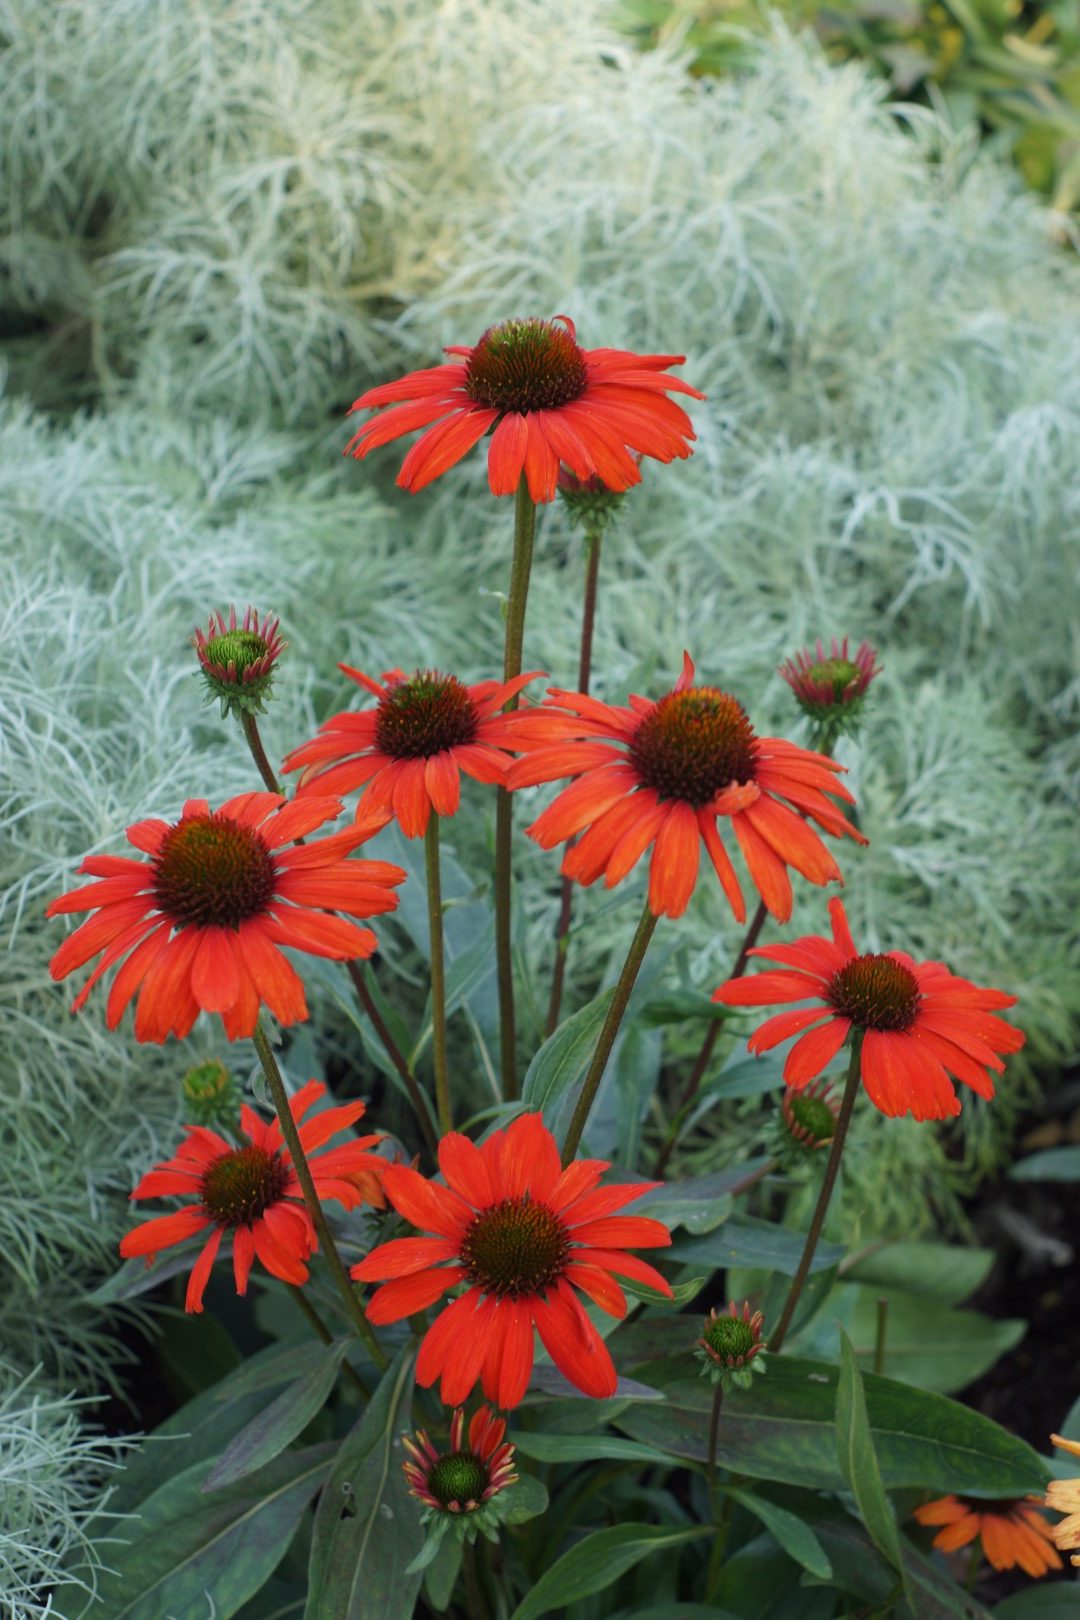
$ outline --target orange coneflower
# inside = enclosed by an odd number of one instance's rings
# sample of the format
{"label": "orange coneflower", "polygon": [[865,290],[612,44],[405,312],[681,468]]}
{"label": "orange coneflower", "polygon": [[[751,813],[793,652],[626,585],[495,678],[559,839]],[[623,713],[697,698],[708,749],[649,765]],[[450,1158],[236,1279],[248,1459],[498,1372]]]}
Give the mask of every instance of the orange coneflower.
{"label": "orange coneflower", "polygon": [[835,860],[804,818],[815,821],[828,832],[866,842],[826,795],[853,800],[836,776],[843,769],[832,760],[779,739],[758,737],[738,699],[715,687],[694,685],[694,663],[685,653],[683,672],[671,692],[657,702],[631,695],[628,707],[615,707],[582,694],[552,688],[545,706],[507,717],[506,734],[523,757],[508,772],[507,787],[515,789],[570,776],[578,777],[527,830],[546,849],[587,830],[565,856],[561,871],[587,886],[602,875],[610,888],[627,876],[650,845],[649,906],[655,915],[681,916],[695,887],[702,841],[737,920],[745,921],[745,902],[716,824],[728,817],[753,881],[771,914],[785,922],[793,907],[789,865],[817,884],[841,880]]}
{"label": "orange coneflower", "polygon": [[1051,1527],[1032,1504],[1039,1498],[1014,1498],[990,1501],[950,1494],[914,1509],[914,1516],[921,1525],[944,1526],[934,1538],[933,1545],[943,1551],[955,1551],[979,1538],[984,1555],[996,1570],[1009,1570],[1017,1566],[1033,1577],[1040,1577],[1063,1565],[1053,1545]]}
{"label": "orange coneflower", "polygon": [[288,803],[278,793],[250,792],[234,797],[212,812],[206,799],[187,800],[179,821],[145,820],[127,828],[127,840],[150,861],[106,855],[86,857],[79,870],[101,879],[52,901],[47,915],[96,911],[57,949],[49,968],[56,981],[104,953],[72,1006],[78,1012],[99,977],[121,962],[109,995],[105,1022],[114,1029],[137,991],[136,1039],[161,1044],[169,1034],[186,1037],[201,1010],[220,1013],[229,1040],[253,1034],[262,1003],[285,1025],[308,1017],[302,981],[280,949],[286,947],[340,960],[368,957],[377,948],[376,936],[324,908],[364,918],[395,909],[404,869],[384,862],[346,859],[353,850],[390,819],[388,811],[376,811],[347,829],[297,848],[283,849],[342,813],[339,799],[313,796]]}
{"label": "orange coneflower", "polygon": [[785,1060],[784,1079],[789,1086],[802,1087],[825,1069],[853,1030],[861,1034],[861,1077],[873,1104],[889,1117],[911,1113],[918,1120],[956,1116],[961,1108],[950,1074],[989,1100],[995,1091],[988,1071],[1005,1069],[999,1053],[1012,1053],[1024,1046],[1025,1034],[993,1013],[1015,1004],[1016,998],[996,989],[984,989],[954,975],[940,962],[918,963],[904,952],[859,954],[854,947],[842,901],[831,899],[832,940],[811,934],[791,944],[756,947],[749,953],[783,963],[783,971],[767,971],[756,976],[727,980],[712,998],[733,1007],[813,1000],[819,1005],[770,1018],[751,1037],[748,1048],[758,1054],[803,1031]]}
{"label": "orange coneflower", "polygon": [[346,675],[378,699],[374,708],[335,715],[321,727],[318,736],[294,749],[283,762],[286,773],[303,769],[298,793],[343,793],[367,784],[357,812],[384,806],[408,837],[423,836],[432,810],[445,817],[457,813],[462,772],[484,783],[502,784],[512,761],[503,744],[502,706],[538,673],[523,674],[505,682],[490,679],[467,687],[454,676],[428,669],[407,677],[399,668],[383,674],[383,684],[347,665],[338,665]]}
{"label": "orange coneflower", "polygon": [[392,1240],[375,1248],[350,1274],[359,1281],[384,1283],[368,1300],[367,1315],[375,1325],[397,1321],[431,1305],[461,1282],[468,1290],[442,1311],[422,1342],[415,1371],[420,1384],[428,1386],[441,1376],[441,1396],[448,1406],[463,1403],[479,1377],[486,1397],[505,1410],[521,1402],[532,1372],[535,1328],[556,1365],[574,1385],[595,1398],[613,1395],[617,1381],[610,1355],[574,1292],[577,1287],[611,1316],[624,1317],[627,1303],[616,1274],[641,1282],[670,1297],[670,1287],[658,1271],[623,1249],[670,1245],[669,1230],[658,1220],[613,1213],[660,1183],[596,1186],[608,1162],[579,1160],[562,1169],[555,1140],[538,1113],[526,1113],[478,1147],[458,1132],[445,1135],[439,1146],[439,1162],[446,1186],[428,1181],[409,1168],[393,1165],[384,1172],[384,1192],[396,1209],[428,1236]]}
{"label": "orange coneflower", "polygon": [[577,343],[574,322],[562,314],[550,320],[535,318],[510,320],[487,329],[474,347],[452,346],[445,351],[454,359],[366,391],[354,402],[353,411],[390,405],[395,406],[366,422],[346,447],[357,458],[417,428],[428,429],[407,453],[396,483],[411,492],[423,488],[461,459],[493,427],[488,454],[489,485],[495,495],[514,495],[524,472],[532,501],[547,502],[555,498],[560,461],[582,480],[597,475],[610,490],[622,491],[641,480],[633,450],[665,462],[690,456],[691,419],[665,395],[677,391],[699,400],[705,397],[684,381],[666,374],[667,366],[683,363],[685,357],[605,348],[584,351]]}
{"label": "orange coneflower", "polygon": [[[192,1201],[176,1213],[152,1219],[124,1235],[119,1248],[123,1257],[146,1256],[148,1265],[159,1253],[213,1227],[190,1274],[185,1310],[200,1313],[204,1290],[223,1236],[231,1233],[236,1293],[245,1294],[253,1258],[257,1256],[270,1273],[292,1285],[308,1280],[307,1260],[317,1247],[316,1234],[277,1119],[266,1124],[245,1104],[240,1111],[247,1144],[238,1147],[204,1125],[191,1129],[174,1158],[157,1165],[143,1177],[130,1196],[133,1200],[178,1194]],[[383,1138],[376,1134],[357,1138],[323,1153],[316,1152],[329,1138],[357,1121],[366,1110],[362,1101],[324,1110],[302,1124],[298,1123],[327,1088],[313,1079],[288,1101],[319,1198],[337,1200],[349,1210],[364,1202],[383,1208],[380,1178],[386,1162],[367,1150]]]}
{"label": "orange coneflower", "polygon": [[[1071,1563],[1080,1567],[1080,1554],[1074,1550],[1080,1548],[1080,1479],[1053,1480],[1048,1484],[1045,1499],[1045,1506],[1068,1516],[1050,1528],[1056,1547],[1071,1552]],[[1080,1458],[1080,1444],[1053,1433],[1051,1438],[1054,1445]]]}

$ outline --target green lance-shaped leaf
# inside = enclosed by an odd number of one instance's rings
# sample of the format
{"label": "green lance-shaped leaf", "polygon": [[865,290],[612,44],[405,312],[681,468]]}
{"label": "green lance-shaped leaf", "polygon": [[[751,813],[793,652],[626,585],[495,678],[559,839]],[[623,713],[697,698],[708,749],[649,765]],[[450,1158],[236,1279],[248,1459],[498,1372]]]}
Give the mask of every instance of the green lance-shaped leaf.
{"label": "green lance-shaped leaf", "polygon": [[652,1552],[681,1545],[695,1538],[715,1534],[711,1525],[682,1531],[634,1522],[595,1532],[584,1538],[545,1572],[530,1593],[514,1612],[511,1620],[532,1620],[555,1609],[563,1610],[569,1604],[606,1588]]}
{"label": "green lance-shaped leaf", "polygon": [[527,1108],[545,1110],[560,1099],[565,1091],[583,1077],[607,1012],[612,992],[604,991],[562,1023],[540,1048],[529,1065],[522,1087],[522,1101]]}
{"label": "green lance-shaped leaf", "polygon": [[402,1471],[401,1433],[408,1426],[412,1371],[412,1356],[401,1351],[388,1368],[362,1418],[343,1442],[316,1511],[309,1567],[309,1588],[304,1620],[409,1620],[422,1577],[421,1571],[405,1574],[424,1542],[418,1506],[409,1495]]}
{"label": "green lance-shaped leaf", "polygon": [[589,1434],[556,1434],[532,1431],[515,1434],[515,1449],[522,1455],[543,1463],[552,1464],[604,1460],[637,1461],[644,1465],[673,1465],[673,1459],[658,1448],[620,1436]]}
{"label": "green lance-shaped leaf", "polygon": [[1075,1182],[1080,1181],[1080,1145],[1066,1145],[1060,1147],[1043,1150],[1017,1162],[1010,1170],[1011,1179],[1020,1180]]}
{"label": "green lance-shaped leaf", "polygon": [[209,1491],[234,1482],[259,1469],[283,1451],[307,1426],[323,1407],[334,1385],[340,1365],[350,1341],[342,1340],[335,1344],[321,1347],[322,1353],[313,1369],[300,1376],[234,1437],[206,1479],[204,1490]]}
{"label": "green lance-shaped leaf", "polygon": [[[889,1490],[909,1486],[945,1492],[1017,1496],[1044,1490],[1048,1472],[1033,1449],[986,1417],[946,1397],[921,1391],[887,1378],[866,1374],[863,1381],[870,1423],[884,1483]],[[718,1460],[734,1472],[815,1489],[844,1490],[845,1482],[835,1448],[837,1369],[829,1363],[785,1355],[770,1358],[768,1377],[755,1379],[750,1391],[733,1390],[725,1401],[719,1431]],[[700,1378],[680,1378],[666,1383],[666,1400],[634,1404],[611,1418],[621,1431],[674,1455],[704,1462],[712,1393]]]}
{"label": "green lance-shaped leaf", "polygon": [[871,1539],[902,1578],[907,1596],[911,1600],[898,1530],[892,1507],[883,1485],[870,1424],[862,1379],[854,1349],[847,1334],[841,1329],[841,1365],[836,1400],[836,1441],[839,1463]]}
{"label": "green lance-shaped leaf", "polygon": [[733,1487],[724,1487],[725,1492],[762,1522],[777,1542],[794,1560],[820,1579],[827,1581],[832,1578],[832,1569],[828,1556],[818,1539],[800,1517],[751,1491]]}
{"label": "green lance-shaped leaf", "polygon": [[[335,1447],[322,1445],[280,1456],[256,1477],[208,1495],[202,1492],[206,1462],[199,1462],[171,1478],[147,1499],[134,1516],[117,1522],[108,1552],[109,1570],[98,1579],[95,1613],[116,1620],[205,1620],[210,1611],[220,1620],[229,1620],[268,1580],[286,1552],[307,1505],[327,1475]],[[72,1594],[57,1592],[57,1613],[72,1613],[65,1600]]]}

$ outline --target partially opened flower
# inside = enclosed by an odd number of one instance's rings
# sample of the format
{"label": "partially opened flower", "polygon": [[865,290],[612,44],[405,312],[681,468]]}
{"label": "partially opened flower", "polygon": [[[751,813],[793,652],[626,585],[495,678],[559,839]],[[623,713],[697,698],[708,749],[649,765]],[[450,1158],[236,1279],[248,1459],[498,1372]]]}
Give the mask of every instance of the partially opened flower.
{"label": "partially opened flower", "polygon": [[403,1435],[403,1443],[412,1456],[402,1465],[410,1493],[427,1508],[422,1520],[435,1521],[448,1517],[459,1519],[463,1539],[472,1539],[477,1529],[494,1527],[500,1520],[502,1504],[495,1499],[519,1478],[514,1471],[514,1447],[503,1440],[507,1425],[486,1406],[479,1407],[470,1421],[466,1438],[463,1409],[459,1408],[453,1413],[449,1434],[449,1451],[439,1453],[424,1430],[418,1430],[415,1439]]}
{"label": "partially opened flower", "polygon": [[298,798],[309,793],[345,793],[364,785],[357,814],[384,806],[408,837],[423,836],[432,810],[443,816],[455,815],[459,805],[461,772],[483,783],[502,784],[512,761],[503,744],[504,724],[501,707],[537,675],[535,671],[506,682],[487,680],[467,687],[454,676],[429,669],[407,676],[399,668],[384,674],[382,683],[349,666],[339,665],[346,675],[378,699],[373,709],[340,713],[324,723],[316,737],[293,750],[283,762],[286,773],[302,769]]}
{"label": "partially opened flower", "polygon": [[[1051,1534],[1057,1547],[1071,1552],[1071,1563],[1080,1567],[1080,1554],[1074,1549],[1080,1549],[1080,1478],[1068,1480],[1051,1480],[1046,1489],[1045,1505],[1056,1512],[1066,1514],[1066,1518],[1051,1527]],[[1080,1458],[1080,1443],[1055,1434],[1051,1438],[1054,1445]]]}
{"label": "partially opened flower", "polygon": [[421,1386],[440,1378],[444,1403],[460,1405],[480,1378],[485,1396],[504,1410],[518,1405],[526,1392],[534,1361],[534,1328],[557,1367],[575,1387],[596,1398],[613,1395],[617,1381],[610,1355],[574,1291],[578,1289],[614,1318],[626,1315],[626,1298],[615,1276],[625,1276],[671,1296],[670,1286],[654,1268],[624,1250],[670,1245],[668,1228],[655,1219],[614,1214],[659,1183],[597,1185],[607,1162],[580,1159],[563,1170],[554,1138],[537,1113],[525,1113],[477,1147],[458,1132],[442,1137],[438,1159],[446,1186],[428,1181],[409,1168],[393,1165],[384,1173],[384,1191],[395,1208],[427,1236],[396,1239],[375,1248],[350,1274],[361,1282],[383,1282],[367,1302],[367,1316],[375,1325],[397,1321],[431,1305],[462,1282],[467,1290],[441,1311],[422,1342],[415,1372]]}
{"label": "partially opened flower", "polygon": [[810,720],[815,731],[834,741],[841,733],[855,731],[860,720],[867,690],[879,672],[874,648],[865,639],[851,659],[847,636],[840,643],[833,637],[830,654],[826,654],[822,641],[817,641],[816,654],[807,649],[800,650],[780,668],[779,673],[792,689],[800,707]]}
{"label": "partially opened flower", "polygon": [[[182,1209],[150,1220],[124,1235],[119,1246],[122,1257],[145,1256],[149,1265],[162,1251],[209,1232],[188,1279],[185,1309],[200,1313],[206,1284],[223,1237],[231,1236],[234,1277],[238,1295],[245,1295],[252,1261],[256,1256],[273,1276],[295,1285],[308,1280],[307,1260],[317,1247],[317,1239],[278,1121],[265,1122],[246,1104],[240,1109],[245,1142],[239,1147],[203,1125],[192,1128],[174,1157],[144,1175],[130,1196],[134,1200],[177,1195],[187,1201]],[[325,1152],[317,1152],[333,1136],[361,1119],[366,1105],[359,1101],[323,1110],[299,1125],[299,1135],[320,1200],[336,1200],[349,1210],[363,1203],[384,1206],[380,1180],[386,1162],[369,1150],[383,1138],[376,1134],[352,1139]],[[288,1101],[297,1123],[325,1093],[325,1085],[312,1079]]]}
{"label": "partially opened flower", "polygon": [[793,900],[789,866],[818,885],[842,879],[834,858],[807,822],[866,843],[828,795],[852,802],[837,778],[842,766],[781,739],[758,737],[739,700],[716,686],[694,686],[694,663],[686,653],[683,672],[672,691],[657,702],[631,695],[627,707],[613,706],[583,694],[553,688],[545,705],[507,718],[507,733],[523,757],[510,768],[506,785],[513,790],[570,776],[577,778],[527,830],[546,849],[583,834],[563,858],[562,872],[587,886],[603,875],[608,888],[623,880],[651,846],[648,904],[655,915],[681,916],[696,886],[702,842],[736,918],[744,922],[746,910],[741,888],[717,827],[721,819],[729,820],[753,882],[770,912],[783,922],[790,916]]}
{"label": "partially opened flower", "polygon": [[814,1079],[801,1091],[789,1086],[785,1090],[781,1104],[781,1117],[784,1134],[788,1142],[805,1151],[814,1152],[828,1146],[835,1135],[840,1110],[829,1083]]}
{"label": "partially opened flower", "polygon": [[751,1312],[749,1301],[744,1301],[741,1311],[732,1300],[724,1312],[713,1308],[705,1322],[695,1353],[702,1364],[702,1370],[714,1384],[721,1383],[726,1390],[735,1387],[746,1389],[751,1386],[754,1374],[764,1373],[766,1369],[763,1356],[767,1346],[762,1336],[763,1314],[759,1311]]}
{"label": "partially opened flower", "polygon": [[1032,1503],[1038,1498],[991,1500],[949,1495],[915,1508],[914,1516],[921,1525],[942,1526],[932,1544],[944,1552],[951,1552],[970,1544],[978,1538],[985,1556],[995,1569],[1005,1571],[1018,1566],[1032,1577],[1040,1577],[1063,1565],[1052,1543],[1052,1528]]}
{"label": "partially opened flower", "polygon": [[47,915],[96,912],[61,944],[49,966],[58,981],[100,954],[101,959],[72,1005],[80,1011],[95,984],[108,969],[119,966],[107,1002],[106,1023],[114,1029],[137,992],[135,1035],[139,1041],[162,1043],[169,1034],[186,1037],[201,1010],[220,1013],[229,1039],[252,1035],[263,1003],[285,1025],[308,1017],[302,980],[281,950],[285,947],[339,960],[369,957],[378,945],[374,932],[329,913],[331,909],[363,918],[394,910],[404,869],[384,862],[347,859],[351,852],[389,820],[388,811],[377,811],[343,831],[298,847],[286,848],[342,813],[339,799],[313,796],[287,804],[280,794],[251,791],[228,800],[215,812],[204,799],[187,800],[179,821],[145,820],[127,828],[128,841],[150,860],[103,855],[86,857],[79,870],[100,879],[51,902]]}
{"label": "partially opened flower", "polygon": [[685,357],[605,348],[584,351],[577,343],[574,322],[563,317],[512,319],[487,329],[475,345],[447,348],[451,361],[367,390],[354,403],[352,411],[393,406],[365,423],[346,447],[356,458],[419,428],[427,429],[407,453],[396,483],[415,493],[457,463],[491,429],[487,473],[493,495],[514,495],[524,473],[532,501],[547,502],[555,497],[560,461],[582,480],[597,475],[610,490],[621,491],[641,480],[633,450],[665,462],[688,457],[694,433],[689,417],[666,396],[677,391],[699,400],[706,397],[682,380],[667,374],[667,367],[682,363]]}
{"label": "partially opened flower", "polygon": [[815,1005],[768,1019],[750,1039],[749,1050],[759,1054],[800,1033],[785,1060],[784,1080],[800,1089],[827,1067],[853,1031],[861,1038],[861,1078],[874,1105],[889,1117],[910,1113],[918,1120],[956,1116],[961,1109],[950,1075],[990,1100],[995,1092],[989,1072],[1005,1069],[1000,1053],[1012,1053],[1024,1046],[1025,1034],[994,1014],[1015,1004],[1016,998],[996,989],[984,989],[954,975],[940,962],[919,963],[903,952],[860,954],[855,949],[841,900],[831,899],[832,940],[810,934],[791,944],[753,948],[750,954],[782,963],[784,969],[726,981],[712,998],[732,1007],[813,1001]]}
{"label": "partially opened flower", "polygon": [[192,639],[211,698],[220,700],[223,715],[233,708],[255,713],[261,710],[264,698],[270,695],[277,661],[288,645],[279,634],[279,619],[266,615],[261,621],[255,609],[249,606],[238,625],[235,607],[230,608],[228,622],[222,613],[212,613],[205,633],[196,626]]}
{"label": "partially opened flower", "polygon": [[[615,519],[625,499],[625,490],[612,490],[597,474],[584,479],[578,477],[564,465],[558,473],[557,490],[561,503],[573,523],[594,535],[604,532]],[[640,453],[632,452],[635,460],[640,461]]]}

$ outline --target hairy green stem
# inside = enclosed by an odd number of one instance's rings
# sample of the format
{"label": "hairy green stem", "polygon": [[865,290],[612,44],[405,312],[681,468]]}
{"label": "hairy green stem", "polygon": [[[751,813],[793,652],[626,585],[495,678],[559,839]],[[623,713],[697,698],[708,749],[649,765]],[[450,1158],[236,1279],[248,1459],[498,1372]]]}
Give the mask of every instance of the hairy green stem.
{"label": "hairy green stem", "polygon": [[797,1271],[789,1290],[777,1328],[769,1337],[768,1347],[771,1352],[780,1351],[789,1329],[817,1247],[839,1169],[843,1149],[859,1086],[862,1032],[852,1030],[851,1052],[844,1093],[822,1185]]}
{"label": "hairy green stem", "polygon": [[716,1464],[716,1456],[718,1440],[718,1432],[724,1392],[723,1381],[718,1381],[715,1386],[710,1421],[707,1464],[707,1478],[710,1494],[715,1489]]}
{"label": "hairy green stem", "polygon": [[[587,561],[585,581],[579,663],[578,692],[588,694],[591,669],[591,660],[602,538],[602,530],[586,534]],[[555,958],[545,1033],[548,1038],[557,1029],[566,968],[573,899],[573,879],[563,876],[560,911],[555,934]],[[571,837],[566,846],[568,852],[576,840]]]}
{"label": "hairy green stem", "polygon": [[379,1011],[364,977],[363,969],[359,961],[350,961],[345,964],[362,1008],[372,1024],[387,1054],[404,1083],[422,1132],[433,1158],[437,1157],[438,1136],[427,1101],[408,1062]]}
{"label": "hairy green stem", "polygon": [[261,1023],[257,1023],[252,1037],[274,1104],[287,1148],[321,1247],[352,1322],[377,1366],[385,1368],[388,1362],[368,1321],[339,1254],[314,1183],[278,1064]]}
{"label": "hairy green stem", "polygon": [[[496,959],[500,1017],[500,1058],[504,1096],[509,1100],[518,1096],[511,921],[512,803],[508,790],[497,789],[496,819],[495,902]],[[535,530],[536,510],[523,473],[515,498],[514,546],[506,618],[503,682],[513,680],[521,671],[524,626]],[[506,712],[518,707],[516,696],[503,705]]]}
{"label": "hairy green stem", "polygon": [[439,816],[433,812],[430,816],[425,836],[425,861],[429,922],[432,1003],[432,1031],[437,1113],[441,1132],[445,1134],[453,1130],[447,1054],[445,996],[445,969],[439,845]]}
{"label": "hairy green stem", "polygon": [[243,732],[255,764],[268,790],[276,794],[281,794],[283,790],[271,766],[262,742],[255,715],[246,709],[241,709],[240,715]]}
{"label": "hairy green stem", "polygon": [[[329,1328],[302,1288],[294,1284],[286,1284],[288,1289],[299,1308],[324,1344],[332,1344],[333,1337]],[[342,1368],[347,1378],[365,1398],[370,1398],[370,1390],[360,1375],[348,1361],[342,1361]]]}
{"label": "hairy green stem", "polygon": [[658,920],[646,903],[617,983],[575,1108],[563,1148],[562,1160],[564,1167],[571,1162],[578,1149],[586,1122],[626,1009],[644,957]]}
{"label": "hairy green stem", "polygon": [[[653,1168],[654,1178],[663,1175],[706,1073],[722,1028],[722,1020],[716,1019],[711,1022],[678,1105],[667,1134],[662,1144]],[[766,905],[761,900],[744,938],[729,979],[742,977],[748,963],[749,953],[760,935],[767,913]]]}

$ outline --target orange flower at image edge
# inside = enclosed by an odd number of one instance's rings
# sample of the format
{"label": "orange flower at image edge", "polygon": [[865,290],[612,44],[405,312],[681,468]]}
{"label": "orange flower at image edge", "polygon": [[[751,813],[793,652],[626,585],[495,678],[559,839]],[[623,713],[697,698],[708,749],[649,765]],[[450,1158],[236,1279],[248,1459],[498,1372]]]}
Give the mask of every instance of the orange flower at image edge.
{"label": "orange flower at image edge", "polygon": [[[247,1145],[235,1146],[207,1127],[193,1127],[173,1158],[156,1166],[143,1177],[131,1195],[132,1200],[177,1195],[192,1200],[183,1210],[148,1221],[124,1235],[119,1247],[122,1257],[146,1256],[148,1265],[159,1253],[213,1227],[189,1277],[185,1310],[200,1313],[205,1286],[224,1235],[232,1233],[234,1278],[238,1295],[245,1295],[253,1258],[257,1256],[269,1273],[293,1285],[308,1280],[307,1260],[317,1247],[316,1234],[277,1119],[265,1124],[246,1104],[240,1110]],[[384,1207],[380,1178],[386,1162],[368,1150],[382,1139],[378,1134],[356,1138],[323,1153],[316,1153],[333,1135],[360,1120],[366,1105],[359,1101],[323,1110],[299,1126],[299,1136],[319,1198],[336,1200],[349,1210],[362,1203]],[[298,1123],[325,1092],[325,1085],[312,1079],[289,1101],[290,1111]]]}
{"label": "orange flower at image edge", "polygon": [[817,885],[842,879],[837,863],[808,822],[815,821],[829,833],[867,843],[827,795],[854,802],[836,776],[843,768],[830,759],[780,739],[758,737],[738,699],[715,687],[694,685],[695,666],[687,652],[682,673],[671,692],[657,702],[632,695],[624,708],[581,694],[553,688],[545,705],[506,717],[507,737],[522,756],[508,771],[507,786],[513,790],[567,777],[577,777],[526,830],[546,849],[582,834],[563,859],[562,872],[587,886],[602,876],[610,888],[628,875],[651,845],[648,900],[652,913],[677,918],[685,911],[696,884],[702,843],[738,922],[746,921],[746,907],[735,871],[719,834],[718,820],[728,818],[753,882],[770,912],[781,922],[790,918],[793,900],[789,866]]}
{"label": "orange flower at image edge", "polygon": [[440,816],[453,816],[459,808],[461,772],[483,783],[502,784],[513,757],[505,751],[505,719],[499,710],[536,676],[526,673],[506,682],[487,680],[468,687],[452,676],[431,669],[408,676],[398,668],[385,674],[381,683],[348,665],[338,665],[346,675],[379,700],[373,709],[337,714],[324,723],[316,737],[293,750],[283,762],[286,773],[303,768],[298,797],[312,792],[342,794],[365,785],[356,814],[385,807],[409,838],[424,835],[432,809]]}
{"label": "orange flower at image edge", "polygon": [[945,1552],[955,1551],[979,1539],[985,1556],[995,1569],[1003,1571],[1018,1566],[1032,1577],[1040,1577],[1063,1565],[1051,1542],[1052,1528],[1031,1502],[1038,1502],[1037,1498],[991,1501],[948,1495],[915,1508],[914,1516],[921,1525],[944,1526],[933,1539],[933,1546]]}
{"label": "orange flower at image edge", "polygon": [[842,901],[829,900],[833,939],[808,935],[791,944],[756,947],[749,953],[783,963],[785,969],[727,981],[715,991],[713,999],[733,1007],[814,1000],[818,1005],[778,1015],[764,1022],[749,1041],[749,1050],[759,1054],[802,1031],[785,1059],[784,1080],[800,1089],[827,1067],[853,1030],[861,1033],[861,1078],[871,1100],[882,1113],[894,1117],[910,1112],[918,1121],[956,1116],[961,1108],[950,1074],[989,1100],[995,1092],[988,1070],[1002,1071],[1005,1065],[997,1053],[1012,1053],[1023,1047],[1025,1035],[992,1013],[1015,1004],[1016,998],[995,989],[984,989],[954,975],[940,962],[918,963],[904,952],[859,955],[854,947]]}
{"label": "orange flower at image edge", "polygon": [[313,796],[289,803],[273,792],[249,792],[230,799],[212,813],[206,799],[187,800],[180,821],[146,820],[127,828],[127,840],[150,861],[107,855],[87,856],[79,870],[101,879],[52,901],[46,915],[96,911],[57,949],[49,968],[57,981],[104,953],[71,1007],[78,1012],[101,975],[121,962],[107,999],[106,1024],[114,1029],[137,991],[136,1040],[162,1044],[169,1034],[187,1036],[200,1011],[220,1012],[229,1040],[252,1035],[263,1003],[283,1025],[308,1018],[303,983],[280,947],[341,960],[369,957],[378,945],[374,932],[328,913],[334,909],[362,918],[394,910],[404,869],[384,862],[345,858],[390,819],[388,811],[376,811],[346,830],[298,847],[282,850],[342,813],[338,799]]}
{"label": "orange flower at image edge", "polygon": [[[1045,1506],[1068,1516],[1052,1527],[1052,1536],[1057,1546],[1062,1550],[1072,1551],[1071,1563],[1080,1567],[1080,1555],[1074,1549],[1080,1549],[1080,1479],[1052,1480],[1046,1489]],[[1055,1434],[1050,1437],[1054,1445],[1080,1458],[1080,1443]]]}
{"label": "orange flower at image edge", "polygon": [[476,345],[447,347],[453,360],[368,390],[355,401],[352,411],[393,405],[360,428],[347,448],[356,458],[419,428],[427,429],[406,455],[396,483],[410,491],[419,491],[454,465],[492,428],[488,455],[488,482],[494,495],[514,495],[524,472],[533,502],[554,500],[561,462],[581,480],[597,475],[609,490],[622,491],[641,480],[634,450],[664,462],[689,457],[693,430],[689,417],[665,395],[677,391],[701,401],[705,396],[665,370],[686,357],[603,348],[585,351],[577,343],[574,322],[562,314],[551,320],[532,318],[507,321],[486,330]]}
{"label": "orange flower at image edge", "polygon": [[562,1170],[557,1145],[538,1114],[527,1112],[477,1146],[457,1132],[444,1136],[438,1151],[444,1187],[403,1166],[388,1166],[382,1181],[387,1198],[400,1213],[429,1236],[397,1239],[378,1246],[350,1272],[357,1281],[382,1283],[365,1308],[372,1324],[391,1323],[428,1307],[461,1282],[468,1290],[441,1311],[421,1344],[416,1367],[417,1382],[428,1387],[441,1375],[441,1397],[449,1407],[463,1404],[479,1377],[485,1396],[505,1411],[524,1398],[533,1366],[534,1328],[558,1369],[587,1396],[608,1397],[618,1383],[609,1352],[573,1291],[577,1288],[613,1317],[624,1317],[627,1300],[615,1277],[620,1274],[671,1296],[670,1286],[654,1268],[623,1249],[665,1246],[672,1240],[666,1226],[652,1218],[619,1216],[613,1213],[660,1183],[596,1186],[608,1162],[580,1159]]}

